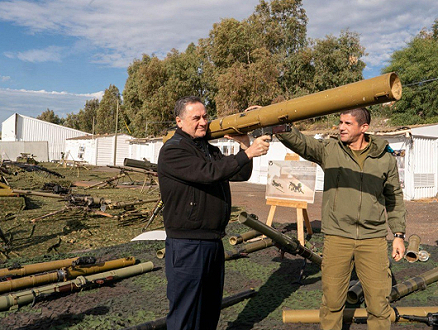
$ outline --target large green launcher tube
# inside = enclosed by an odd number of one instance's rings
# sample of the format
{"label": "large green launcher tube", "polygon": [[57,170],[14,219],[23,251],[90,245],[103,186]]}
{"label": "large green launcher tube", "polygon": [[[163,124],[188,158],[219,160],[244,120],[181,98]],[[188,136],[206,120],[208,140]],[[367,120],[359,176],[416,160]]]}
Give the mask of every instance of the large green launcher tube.
{"label": "large green launcher tube", "polygon": [[407,295],[412,292],[425,289],[427,285],[438,281],[438,266],[417,276],[411,278],[393,286],[389,298],[391,302],[399,299],[402,297]]}
{"label": "large green launcher tube", "polygon": [[401,82],[395,73],[390,73],[376,77],[364,80],[339,87],[274,104],[254,110],[227,116],[221,119],[217,119],[210,122],[208,135],[212,139],[218,138],[227,134],[246,133],[258,128],[301,120],[366,106],[398,100],[401,98],[402,92]]}
{"label": "large green launcher tube", "polygon": [[[258,128],[293,122],[305,119],[317,117],[341,111],[399,100],[402,94],[402,85],[396,73],[389,73],[383,75],[312,94],[248,111],[231,115],[218,119],[213,120],[209,123],[209,127],[206,138],[215,139],[222,137],[227,134],[242,134],[250,132]],[[175,132],[171,131],[162,139],[165,143]]]}
{"label": "large green launcher tube", "polygon": [[[320,312],[317,308],[316,310],[283,310],[283,323],[320,323],[319,311]],[[438,313],[438,306],[433,306],[431,307],[397,307],[397,311],[399,315],[413,315],[425,317],[429,313]],[[360,308],[356,309],[352,308],[345,308],[343,316],[343,323],[354,323],[367,318],[367,312],[365,308]],[[409,320],[402,317],[398,318],[394,309],[393,309],[390,316],[391,322],[410,322]]]}
{"label": "large green launcher tube", "polygon": [[239,222],[246,225],[251,228],[261,233],[270,238],[278,244],[284,251],[294,255],[298,254],[304,258],[309,260],[318,265],[321,265],[322,261],[321,257],[313,252],[309,249],[301,245],[297,239],[293,239],[281,233],[269,226],[263,223],[256,219],[254,215],[250,214],[249,215],[245,212],[241,212],[239,216]]}
{"label": "large green launcher tube", "polygon": [[31,303],[40,296],[54,293],[69,292],[75,291],[94,284],[103,284],[108,281],[112,281],[119,280],[124,278],[141,274],[152,270],[154,266],[152,262],[149,261],[144,263],[96,274],[84,276],[80,276],[73,280],[60,283],[51,284],[16,293],[0,296],[0,311],[6,311],[15,306],[18,307]]}
{"label": "large green launcher tube", "polygon": [[[419,290],[423,290],[430,284],[438,281],[438,266],[426,272],[408,279],[400,283],[393,285],[391,291],[389,298],[390,302],[396,301],[405,296],[415,291]],[[359,303],[362,299],[364,294],[362,286],[360,282],[358,282],[348,290],[347,295],[347,301],[351,304],[355,304]]]}

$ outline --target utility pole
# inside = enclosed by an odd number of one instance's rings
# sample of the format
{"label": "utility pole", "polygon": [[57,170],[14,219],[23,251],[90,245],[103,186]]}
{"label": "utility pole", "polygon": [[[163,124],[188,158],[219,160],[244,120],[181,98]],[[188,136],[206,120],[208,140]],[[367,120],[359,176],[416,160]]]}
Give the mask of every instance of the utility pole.
{"label": "utility pole", "polygon": [[118,122],[118,115],[119,105],[119,101],[117,100],[116,114],[115,127],[114,144],[114,153],[113,166],[116,166],[117,152],[117,140]]}

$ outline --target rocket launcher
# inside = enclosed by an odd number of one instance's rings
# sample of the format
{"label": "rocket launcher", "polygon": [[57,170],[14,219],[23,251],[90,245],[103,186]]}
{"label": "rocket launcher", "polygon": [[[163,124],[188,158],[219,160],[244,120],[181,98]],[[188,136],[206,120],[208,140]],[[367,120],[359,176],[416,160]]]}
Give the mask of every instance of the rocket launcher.
{"label": "rocket launcher", "polygon": [[[399,100],[402,94],[402,85],[396,73],[389,73],[383,75],[312,94],[252,110],[231,115],[218,119],[212,120],[209,124],[207,135],[207,139],[216,139],[222,137],[227,134],[245,134],[259,128],[285,124],[305,119],[317,117],[341,111]],[[165,143],[175,132],[171,131],[162,139]]]}
{"label": "rocket launcher", "polygon": [[18,290],[29,287],[33,287],[52,282],[60,282],[76,278],[77,277],[106,271],[134,265],[135,261],[135,257],[126,257],[128,258],[123,258],[90,265],[74,266],[65,267],[58,270],[40,274],[32,275],[24,277],[0,282],[0,293],[9,292]]}
{"label": "rocket launcher", "polygon": [[138,275],[152,270],[154,266],[152,262],[148,261],[143,263],[95,274],[79,276],[75,279],[64,282],[50,284],[15,293],[11,293],[0,297],[0,311],[6,311],[12,308],[17,308],[21,306],[29,304],[48,295],[78,291],[84,288],[105,284],[114,281],[123,279],[127,277]]}
{"label": "rocket launcher", "polygon": [[241,212],[239,216],[239,222],[246,225],[251,228],[259,232],[273,240],[276,244],[281,250],[294,255],[298,254],[304,258],[307,259],[320,266],[322,262],[322,258],[309,249],[303,246],[296,238],[292,238],[285,235],[265,224],[256,219],[256,217],[252,214],[248,214],[245,212]]}

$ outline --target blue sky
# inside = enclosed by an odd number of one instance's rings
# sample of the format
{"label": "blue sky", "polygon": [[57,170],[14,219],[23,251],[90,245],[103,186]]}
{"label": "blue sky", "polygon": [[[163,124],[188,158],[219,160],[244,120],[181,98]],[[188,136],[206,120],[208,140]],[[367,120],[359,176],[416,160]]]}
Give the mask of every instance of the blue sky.
{"label": "blue sky", "polygon": [[[155,54],[162,59],[173,47],[183,52],[189,43],[207,37],[214,23],[226,18],[244,19],[252,13],[259,0],[234,1],[230,0],[163,0],[159,1],[143,0],[16,0],[0,1],[0,123],[16,112],[24,115],[36,117],[47,109],[54,110],[58,116],[65,117],[67,113],[77,113],[84,105],[86,100],[101,97],[105,89],[112,84],[123,90],[127,77],[126,69],[133,60],[141,58],[142,54]],[[364,73],[366,78],[378,76],[394,50],[401,49],[423,28],[429,29],[438,15],[438,1],[426,0],[338,0],[334,1],[320,0],[303,0],[303,6],[308,16],[308,38],[322,38],[330,34],[337,36],[346,29],[360,34],[361,42],[368,54],[364,59],[367,65]]]}

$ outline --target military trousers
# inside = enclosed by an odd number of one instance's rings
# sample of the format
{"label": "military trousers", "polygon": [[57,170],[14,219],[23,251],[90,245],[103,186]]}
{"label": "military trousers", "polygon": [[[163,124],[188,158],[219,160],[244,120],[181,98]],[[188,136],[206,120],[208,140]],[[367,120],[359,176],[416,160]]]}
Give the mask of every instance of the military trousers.
{"label": "military trousers", "polygon": [[328,330],[342,330],[343,315],[351,274],[354,267],[363,288],[368,317],[367,320],[368,330],[390,330],[391,323],[390,319],[391,311],[388,298],[390,294],[392,279],[390,271],[386,237],[358,240],[336,236],[326,235],[324,241],[322,267],[322,284],[323,294],[320,312],[320,321],[321,329]]}
{"label": "military trousers", "polygon": [[166,322],[168,330],[212,330],[216,329],[221,309],[224,280],[224,248],[221,240],[207,240],[175,239],[166,237],[166,245],[165,270],[168,283],[167,288],[167,295],[169,302],[169,311]]}

